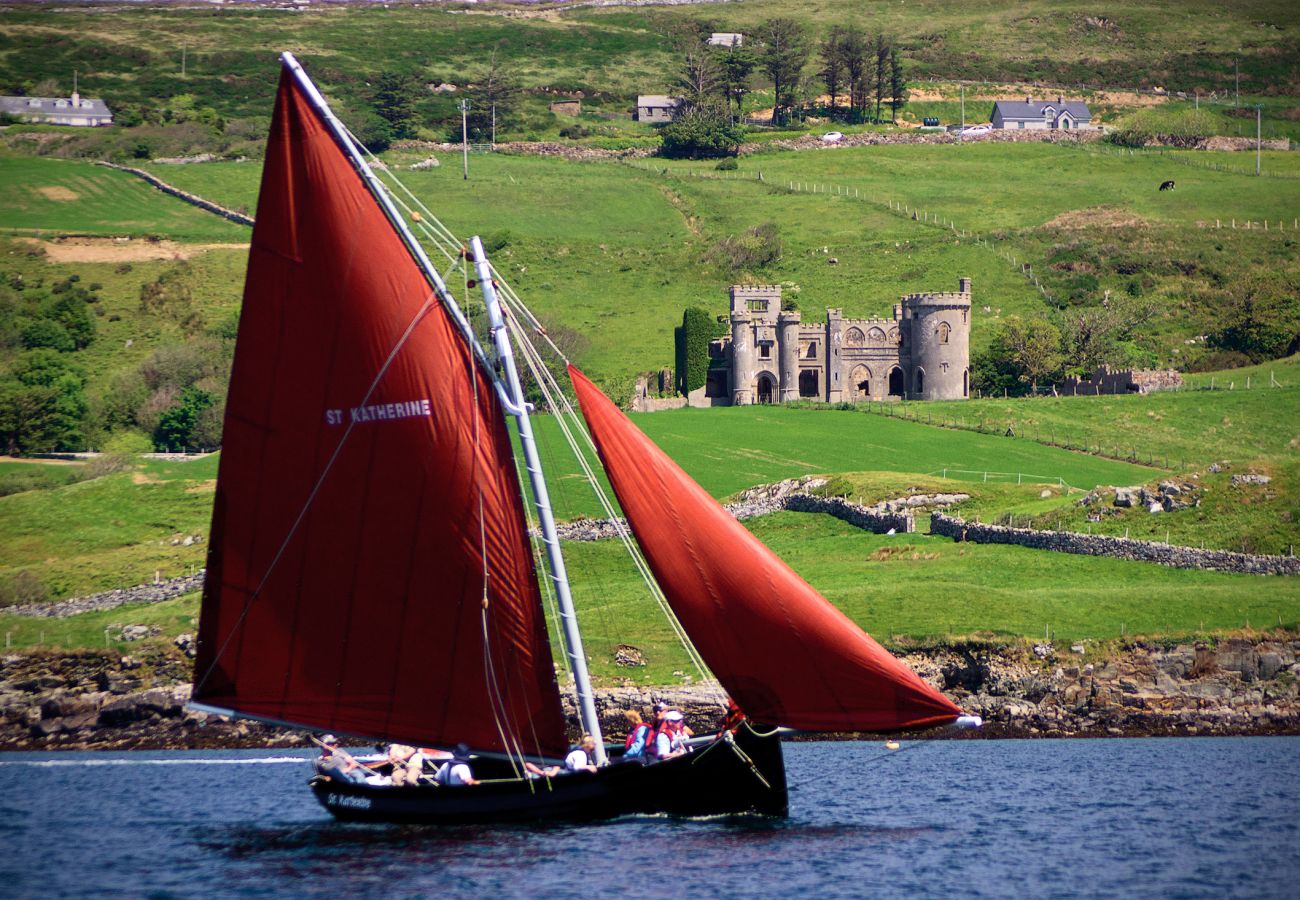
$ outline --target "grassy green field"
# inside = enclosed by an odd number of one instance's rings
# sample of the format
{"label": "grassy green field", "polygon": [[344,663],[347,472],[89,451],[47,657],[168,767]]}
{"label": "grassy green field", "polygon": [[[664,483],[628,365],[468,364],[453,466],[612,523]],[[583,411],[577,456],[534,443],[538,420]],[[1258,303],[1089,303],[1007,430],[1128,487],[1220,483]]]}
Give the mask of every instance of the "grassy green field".
{"label": "grassy green field", "polygon": [[10,186],[0,196],[0,232],[35,235],[163,236],[178,240],[221,242],[247,242],[250,230],[167,197],[130,174],[79,161],[26,157],[6,154],[0,156],[0,180]]}
{"label": "grassy green field", "polygon": [[[1051,637],[1055,640],[1104,640],[1127,636],[1179,636],[1295,624],[1300,616],[1300,583],[1293,579],[1236,576],[996,546],[960,544],[926,535],[874,536],[824,516],[782,513],[748,523],[752,531],[856,622],[886,643],[976,634],[1010,637]],[[685,655],[616,544],[605,542],[565,546],[592,671],[599,682],[673,683],[694,674]],[[12,646],[95,647],[109,645],[104,631],[111,624],[155,624],[166,637],[194,629],[198,601],[194,596],[153,605],[126,607],[53,621],[0,614],[0,629]],[[646,669],[623,670],[612,663],[617,644],[631,642],[649,659]]]}

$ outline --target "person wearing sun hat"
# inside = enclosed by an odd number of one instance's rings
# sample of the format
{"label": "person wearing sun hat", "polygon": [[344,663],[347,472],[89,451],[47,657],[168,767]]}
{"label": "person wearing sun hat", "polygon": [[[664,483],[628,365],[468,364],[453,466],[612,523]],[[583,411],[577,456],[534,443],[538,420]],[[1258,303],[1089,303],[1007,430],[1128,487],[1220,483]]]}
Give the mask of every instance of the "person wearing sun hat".
{"label": "person wearing sun hat", "polygon": [[683,714],[678,710],[670,709],[664,713],[662,726],[656,735],[655,744],[656,755],[660,761],[684,755],[690,751],[685,730]]}

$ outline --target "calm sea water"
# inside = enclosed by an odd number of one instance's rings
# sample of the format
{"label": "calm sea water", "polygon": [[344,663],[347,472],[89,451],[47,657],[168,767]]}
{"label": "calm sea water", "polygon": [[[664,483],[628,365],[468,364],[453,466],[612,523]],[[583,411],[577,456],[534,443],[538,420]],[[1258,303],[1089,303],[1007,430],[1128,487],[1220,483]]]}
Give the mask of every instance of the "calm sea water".
{"label": "calm sea water", "polygon": [[1300,738],[933,742],[888,753],[874,743],[787,743],[793,814],[785,821],[631,819],[587,826],[427,828],[348,825],[333,822],[308,793],[305,754],[268,751],[134,753],[0,754],[0,897],[37,897],[109,894],[152,897],[331,894],[337,896],[667,896],[1024,896],[1300,897]]}

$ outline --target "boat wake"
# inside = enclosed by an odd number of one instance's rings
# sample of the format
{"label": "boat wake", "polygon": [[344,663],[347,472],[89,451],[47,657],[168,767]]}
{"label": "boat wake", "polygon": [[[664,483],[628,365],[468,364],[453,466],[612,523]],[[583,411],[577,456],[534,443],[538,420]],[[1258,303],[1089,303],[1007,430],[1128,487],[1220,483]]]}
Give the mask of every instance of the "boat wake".
{"label": "boat wake", "polygon": [[119,759],[87,760],[82,758],[63,760],[10,760],[0,761],[0,766],[24,766],[44,768],[70,767],[81,768],[104,766],[136,766],[159,765],[163,766],[214,765],[303,764],[309,762],[307,757],[230,758],[154,759]]}

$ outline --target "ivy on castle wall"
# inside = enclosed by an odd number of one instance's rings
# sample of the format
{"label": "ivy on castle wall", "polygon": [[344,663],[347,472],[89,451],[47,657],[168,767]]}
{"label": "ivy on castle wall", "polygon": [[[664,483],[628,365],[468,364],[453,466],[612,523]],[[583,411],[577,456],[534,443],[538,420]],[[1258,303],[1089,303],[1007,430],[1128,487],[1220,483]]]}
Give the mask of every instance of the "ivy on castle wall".
{"label": "ivy on castle wall", "polygon": [[705,385],[710,362],[709,355],[709,342],[725,333],[725,326],[721,326],[707,311],[698,307],[691,307],[684,310],[682,324],[674,330],[676,353],[676,388],[679,393],[685,395]]}

